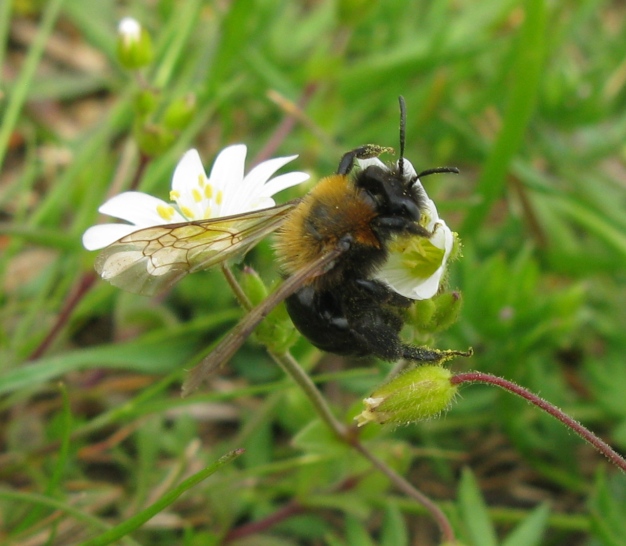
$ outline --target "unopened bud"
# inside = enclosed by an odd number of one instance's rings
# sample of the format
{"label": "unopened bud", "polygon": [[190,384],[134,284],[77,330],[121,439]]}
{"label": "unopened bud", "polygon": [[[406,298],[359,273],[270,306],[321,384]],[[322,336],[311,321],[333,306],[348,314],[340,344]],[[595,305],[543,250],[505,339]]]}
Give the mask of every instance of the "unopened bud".
{"label": "unopened bud", "polygon": [[143,153],[150,157],[160,156],[171,146],[175,139],[175,134],[171,131],[167,130],[160,125],[152,123],[144,123],[140,120],[136,120],[133,133],[138,146]]}
{"label": "unopened bud", "polygon": [[411,320],[410,322],[419,332],[431,334],[442,331],[448,328],[458,320],[462,306],[462,294],[458,291],[441,293],[428,300],[419,300],[414,303],[410,311]]}
{"label": "unopened bud", "polygon": [[147,31],[134,19],[130,17],[126,17],[120,21],[118,28],[118,35],[117,52],[120,63],[127,69],[134,70],[141,68],[149,64],[153,57],[153,52],[152,41]]}
{"label": "unopened bud", "polygon": [[448,408],[457,392],[457,387],[450,382],[451,372],[446,368],[436,365],[423,365],[412,368],[397,376],[387,383],[377,389],[364,401],[366,408],[356,419],[358,426],[362,426],[368,422],[401,425],[435,417]]}
{"label": "unopened bud", "polygon": [[[256,328],[254,334],[255,339],[271,351],[278,353],[283,353],[289,349],[297,340],[299,336],[290,319],[283,303],[279,303]],[[268,295],[268,290],[260,277],[253,269],[248,267],[244,271],[241,281],[241,285],[243,290],[250,301],[255,306],[262,302]]]}
{"label": "unopened bud", "polygon": [[173,100],[166,109],[163,118],[163,125],[169,129],[176,130],[182,130],[190,123],[197,110],[197,103],[195,95],[190,93],[183,97]]}

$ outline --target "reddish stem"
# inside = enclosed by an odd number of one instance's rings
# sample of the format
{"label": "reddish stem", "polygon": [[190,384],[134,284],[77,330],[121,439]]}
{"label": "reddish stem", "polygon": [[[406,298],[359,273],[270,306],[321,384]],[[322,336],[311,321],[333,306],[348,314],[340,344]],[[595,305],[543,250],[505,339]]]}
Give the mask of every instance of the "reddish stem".
{"label": "reddish stem", "polygon": [[288,519],[304,512],[304,507],[296,501],[291,501],[284,506],[262,520],[252,522],[238,527],[227,533],[222,542],[226,544],[245,537],[263,532]]}
{"label": "reddish stem", "polygon": [[146,168],[151,161],[151,157],[147,155],[140,151],[139,161],[132,180],[129,186],[129,190],[133,191],[137,189],[140,183]]}
{"label": "reddish stem", "polygon": [[606,457],[616,466],[626,473],[626,460],[609,445],[598,437],[593,433],[561,410],[544,399],[526,389],[514,383],[502,378],[493,375],[480,372],[459,373],[451,378],[451,384],[458,385],[464,383],[474,383],[478,382],[497,386],[506,390],[528,401],[546,412],[564,424],[595,448]]}
{"label": "reddish stem", "polygon": [[[293,129],[297,120],[297,116],[294,111],[290,111],[283,119],[263,148],[253,159],[252,164],[255,165],[273,156],[276,150]],[[297,104],[297,110],[303,110],[311,99],[317,89],[317,85],[311,82],[305,89]]]}
{"label": "reddish stem", "polygon": [[79,280],[72,294],[67,298],[63,307],[56,318],[55,322],[46,336],[31,354],[27,360],[35,360],[41,357],[48,349],[68,321],[75,308],[85,295],[90,289],[94,283],[97,277],[94,272],[87,272]]}

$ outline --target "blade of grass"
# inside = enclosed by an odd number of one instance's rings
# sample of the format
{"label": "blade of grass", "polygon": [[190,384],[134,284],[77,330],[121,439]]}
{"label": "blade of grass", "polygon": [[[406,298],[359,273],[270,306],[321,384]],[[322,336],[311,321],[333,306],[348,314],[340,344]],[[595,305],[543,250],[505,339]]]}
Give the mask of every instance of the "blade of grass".
{"label": "blade of grass", "polygon": [[515,154],[521,146],[527,127],[535,108],[537,93],[541,80],[546,50],[547,8],[544,0],[530,0],[526,1],[525,18],[520,34],[512,70],[514,76],[508,99],[508,106],[504,117],[502,129],[492,149],[476,187],[477,193],[482,200],[470,210],[460,230],[466,236],[476,231],[488,213],[495,200],[501,195],[505,185],[507,172]]}
{"label": "blade of grass", "polygon": [[[108,525],[99,518],[85,512],[80,509],[70,505],[66,502],[39,494],[19,492],[6,489],[0,488],[0,499],[13,502],[26,502],[50,507],[67,514],[77,520],[98,529],[107,529]],[[123,544],[127,546],[141,546],[129,537],[123,537]]]}
{"label": "blade of grass", "polygon": [[238,458],[243,452],[242,448],[231,452],[223,456],[216,462],[190,477],[170,492],[165,495],[159,500],[150,506],[124,522],[97,537],[82,543],[81,546],[104,546],[122,538],[138,528],[151,518],[170,505],[185,492],[216,472],[223,466]]}
{"label": "blade of grass", "polygon": [[[45,43],[51,33],[64,0],[51,0],[46,6],[38,32],[31,46],[22,69],[10,94],[8,105],[0,125],[0,172],[3,165],[10,137],[15,127],[32,82],[35,72],[44,50]],[[11,2],[3,2],[6,4]]]}
{"label": "blade of grass", "polygon": [[[62,435],[60,447],[58,451],[58,456],[51,476],[46,486],[45,495],[52,498],[60,484],[69,460],[70,436],[72,425],[72,417],[70,409],[70,402],[65,385],[60,384],[59,388],[62,400],[62,413],[61,418],[62,424],[61,429]],[[44,505],[37,503],[15,530],[17,533],[35,525],[43,516]]]}

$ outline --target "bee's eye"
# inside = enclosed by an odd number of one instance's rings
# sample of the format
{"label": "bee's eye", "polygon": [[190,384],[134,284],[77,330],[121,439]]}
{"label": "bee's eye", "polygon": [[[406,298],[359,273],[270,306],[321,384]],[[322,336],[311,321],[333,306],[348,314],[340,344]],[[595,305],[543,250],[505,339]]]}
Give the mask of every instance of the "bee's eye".
{"label": "bee's eye", "polygon": [[393,214],[415,221],[419,220],[421,215],[419,208],[416,203],[408,199],[404,199],[394,207]]}

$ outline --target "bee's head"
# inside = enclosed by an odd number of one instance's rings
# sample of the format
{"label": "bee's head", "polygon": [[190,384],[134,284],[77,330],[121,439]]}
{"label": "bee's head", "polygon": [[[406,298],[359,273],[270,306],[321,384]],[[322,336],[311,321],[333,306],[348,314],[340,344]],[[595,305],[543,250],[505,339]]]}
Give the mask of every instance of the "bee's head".
{"label": "bee's head", "polygon": [[[359,158],[362,170],[355,180],[356,184],[367,192],[374,202],[379,216],[396,217],[398,226],[403,226],[403,220],[409,223],[416,223],[420,220],[422,208],[428,199],[427,195],[420,181],[420,177],[426,176],[431,174],[448,172],[459,173],[458,169],[451,167],[445,167],[430,169],[417,173],[411,162],[404,157],[406,132],[406,107],[404,99],[401,95],[399,99],[400,113],[400,156],[397,162],[390,165],[383,164],[377,157]],[[388,223],[393,226],[393,221]]]}

